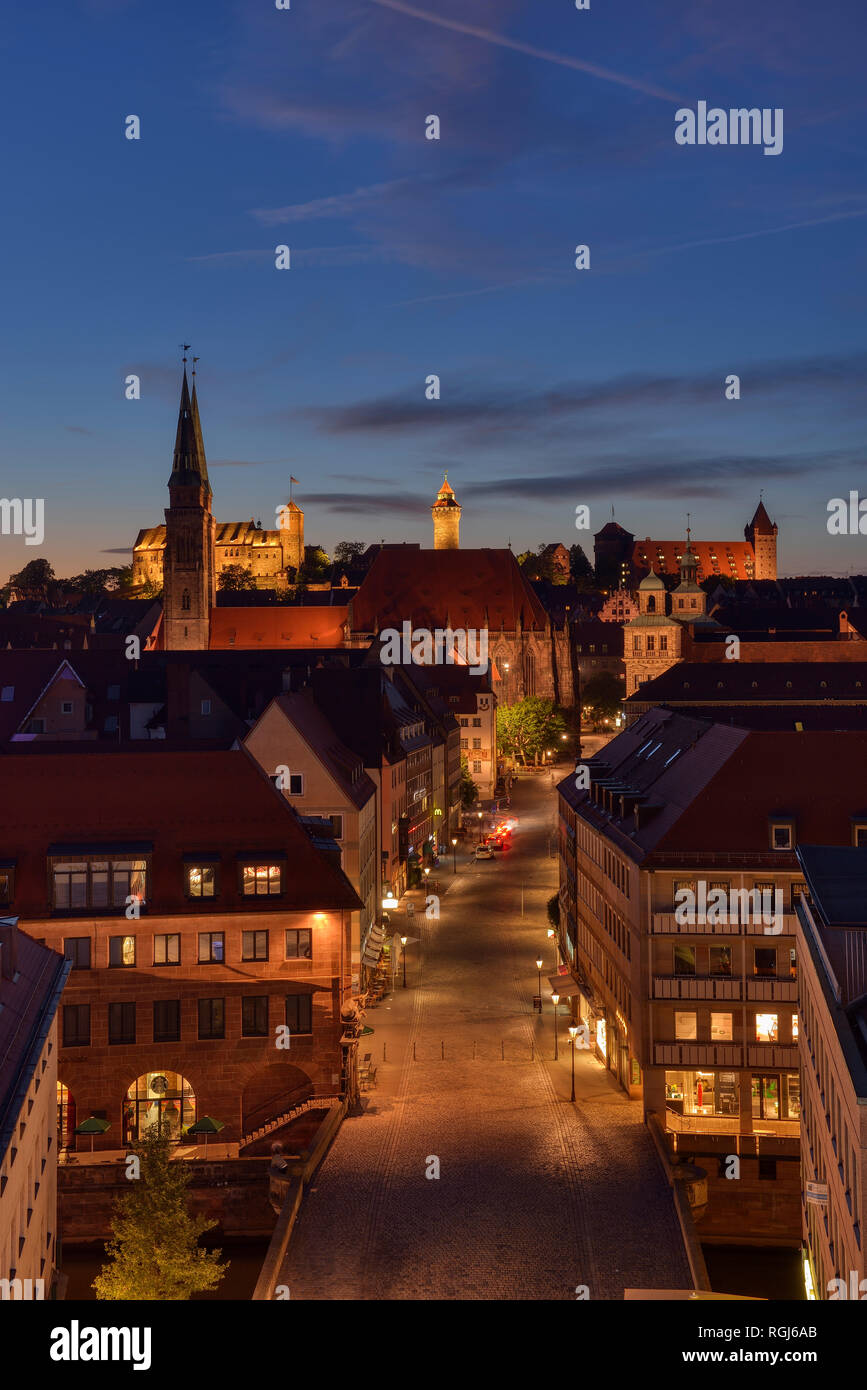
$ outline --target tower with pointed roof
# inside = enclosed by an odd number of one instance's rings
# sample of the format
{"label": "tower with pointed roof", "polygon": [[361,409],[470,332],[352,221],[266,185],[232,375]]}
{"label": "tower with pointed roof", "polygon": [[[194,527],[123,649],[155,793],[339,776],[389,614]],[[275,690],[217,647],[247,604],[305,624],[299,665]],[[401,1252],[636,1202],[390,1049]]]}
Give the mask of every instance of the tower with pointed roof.
{"label": "tower with pointed roof", "polygon": [[163,640],[166,650],[207,650],[209,643],[210,612],[216,601],[215,564],[215,522],[211,509],[211,489],[208,477],[195,384],[191,398],[184,366],[179,413],[171,476],[168,482],[169,506],[165,511],[165,550],[163,564]]}
{"label": "tower with pointed roof", "polygon": [[443,482],[431,511],[434,530],[434,549],[458,549],[461,508],[456,499],[455,494],[445,474]]}
{"label": "tower with pointed roof", "polygon": [[744,532],[745,538],[752,546],[755,559],[754,577],[759,580],[766,579],[777,580],[777,539],[778,529],[777,524],[771,522],[760,495],[760,499],[754,515]]}
{"label": "tower with pointed roof", "polygon": [[717,628],[719,624],[707,614],[707,595],[698,582],[698,560],[692,549],[690,535],[692,535],[688,526],[686,546],[680,558],[679,564],[681,580],[671,595],[671,616],[680,622],[700,625],[702,629]]}

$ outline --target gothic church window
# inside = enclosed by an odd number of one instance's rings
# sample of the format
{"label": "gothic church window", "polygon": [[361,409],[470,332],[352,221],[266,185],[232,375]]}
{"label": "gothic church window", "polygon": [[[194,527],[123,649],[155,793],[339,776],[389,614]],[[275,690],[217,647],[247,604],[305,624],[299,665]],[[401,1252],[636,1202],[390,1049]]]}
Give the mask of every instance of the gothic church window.
{"label": "gothic church window", "polygon": [[188,589],[184,589],[182,594],[181,607],[183,611],[189,611],[191,606],[190,593]]}

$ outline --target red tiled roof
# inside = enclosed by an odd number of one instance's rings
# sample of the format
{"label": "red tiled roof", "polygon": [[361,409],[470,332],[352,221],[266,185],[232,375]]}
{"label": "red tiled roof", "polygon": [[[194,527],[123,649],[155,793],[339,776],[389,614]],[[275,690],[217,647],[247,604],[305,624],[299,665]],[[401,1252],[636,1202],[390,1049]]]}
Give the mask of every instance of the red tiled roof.
{"label": "red tiled roof", "polygon": [[[183,894],[181,859],[187,853],[219,853],[223,867],[221,893],[213,906],[220,911],[357,909],[361,904],[345,876],[316,851],[288,803],[253,759],[244,751],[106,754],[89,750],[78,755],[37,754],[3,761],[3,802],[11,828],[4,842],[4,854],[17,860],[15,911],[24,919],[47,913],[45,857],[49,844],[153,843],[152,897],[157,911],[187,914],[198,910]],[[266,899],[243,897],[238,891],[235,869],[237,852],[260,854],[283,852],[289,859],[284,894]]]}
{"label": "red tiled roof", "polygon": [[674,825],[655,847],[656,851],[765,851],[769,845],[768,817],[774,814],[794,816],[797,842],[844,845],[851,844],[851,816],[867,811],[864,770],[867,765],[867,733],[859,731],[838,732],[821,730],[802,733],[786,731],[751,732],[710,781],[701,788]]}
{"label": "red tiled roof", "polygon": [[547,614],[509,549],[423,550],[406,547],[384,547],[376,557],[351,605],[353,631],[371,632],[384,627],[399,627],[405,619],[427,628],[445,627],[447,618],[453,627],[515,631],[519,618],[524,627],[543,629],[548,625]]}
{"label": "red tiled roof", "polygon": [[[699,566],[699,580],[718,574],[739,579],[751,579],[754,571],[754,554],[752,546],[746,542],[708,542],[691,540],[691,547]],[[657,573],[679,575],[679,558],[685,551],[685,540],[658,541],[647,538],[633,543],[632,564],[637,569],[652,569]]]}
{"label": "red tiled roof", "polygon": [[344,646],[344,627],[349,611],[347,607],[278,605],[271,607],[247,608],[212,608],[210,615],[210,649],[255,649],[300,648],[323,649]]}

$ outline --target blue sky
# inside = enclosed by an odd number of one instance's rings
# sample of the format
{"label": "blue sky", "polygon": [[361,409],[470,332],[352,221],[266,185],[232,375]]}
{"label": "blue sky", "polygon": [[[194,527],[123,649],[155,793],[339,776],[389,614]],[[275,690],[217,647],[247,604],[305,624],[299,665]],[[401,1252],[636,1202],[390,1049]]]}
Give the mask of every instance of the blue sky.
{"label": "blue sky", "polygon": [[[867,485],[864,469],[867,267],[865,16],[860,0],[596,1],[583,13],[563,0],[295,0],[286,12],[259,0],[236,3],[53,3],[15,10],[3,37],[5,154],[4,325],[0,382],[4,496],[44,496],[47,534],[40,550],[0,536],[0,578],[44,552],[60,574],[122,560],[139,527],[162,521],[175,427],[182,340],[198,354],[202,421],[218,519],[273,518],[294,473],[309,541],[331,546],[339,539],[432,541],[429,508],[445,467],[462,505],[464,546],[588,541],[573,529],[576,505],[589,504],[594,531],[612,515],[639,537],[681,535],[688,509],[698,537],[738,539],[759,495],[779,524],[782,572],[865,572],[865,538],[827,536],[827,499]],[[698,104],[784,108],[784,150],[776,158],[755,147],[678,147],[675,110]],[[124,400],[124,377],[141,375],[142,400]],[[741,375],[741,400],[724,400],[727,374]],[[591,246],[591,269],[574,269],[576,244]],[[291,246],[292,270],[275,269],[276,245]],[[424,400],[427,374],[440,375],[441,400]],[[141,117],[141,140],[124,139],[126,115]],[[441,140],[424,139],[427,115],[440,116]]]}

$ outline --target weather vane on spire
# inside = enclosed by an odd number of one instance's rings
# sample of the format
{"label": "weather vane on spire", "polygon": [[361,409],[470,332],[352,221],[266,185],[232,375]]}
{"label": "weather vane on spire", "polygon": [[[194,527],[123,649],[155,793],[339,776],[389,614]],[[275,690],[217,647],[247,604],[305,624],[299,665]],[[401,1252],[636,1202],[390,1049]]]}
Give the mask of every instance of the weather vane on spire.
{"label": "weather vane on spire", "polygon": [[690,526],[691,514],[687,511],[687,545],[689,546],[690,542],[691,530]]}
{"label": "weather vane on spire", "polygon": [[196,375],[196,364],[200,358],[197,356],[193,356],[192,361],[193,362],[192,373],[194,379]]}
{"label": "weather vane on spire", "polygon": [[183,356],[183,363],[186,367],[187,359],[186,353],[189,350],[191,345],[185,343],[178,346],[182,346]]}

